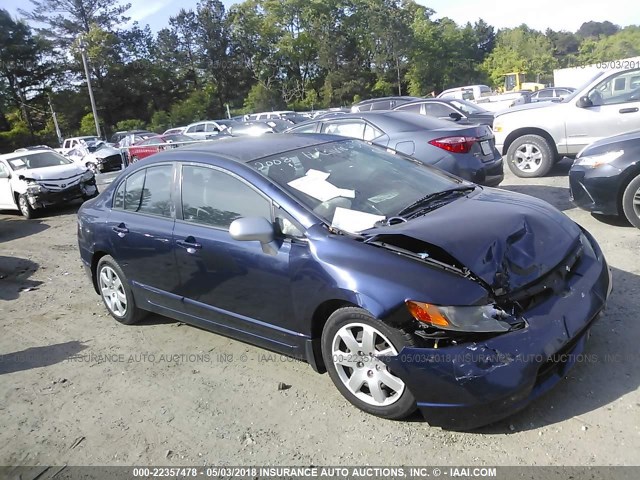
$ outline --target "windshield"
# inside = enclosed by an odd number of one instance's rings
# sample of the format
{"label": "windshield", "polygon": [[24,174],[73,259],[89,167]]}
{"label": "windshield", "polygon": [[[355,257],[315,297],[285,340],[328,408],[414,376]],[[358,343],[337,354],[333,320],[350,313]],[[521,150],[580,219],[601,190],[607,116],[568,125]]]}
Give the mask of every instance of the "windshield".
{"label": "windshield", "polygon": [[605,73],[604,71],[600,71],[586,82],[569,94],[563,98],[562,102],[560,103],[566,103],[571,101],[590,84]]}
{"label": "windshield", "polygon": [[450,103],[466,114],[470,115],[471,114],[488,113],[488,111],[468,101],[464,100],[451,100]]}
{"label": "windshield", "polygon": [[55,152],[42,152],[9,159],[8,161],[14,171],[20,170],[41,168],[55,166],[71,164],[73,163],[72,161]]}
{"label": "windshield", "polygon": [[376,222],[398,215],[403,209],[428,195],[458,187],[466,183],[439,170],[425,166],[416,161],[357,140],[345,140],[300,149],[250,162],[251,166],[270,179],[328,223],[339,229],[354,233],[373,227]]}

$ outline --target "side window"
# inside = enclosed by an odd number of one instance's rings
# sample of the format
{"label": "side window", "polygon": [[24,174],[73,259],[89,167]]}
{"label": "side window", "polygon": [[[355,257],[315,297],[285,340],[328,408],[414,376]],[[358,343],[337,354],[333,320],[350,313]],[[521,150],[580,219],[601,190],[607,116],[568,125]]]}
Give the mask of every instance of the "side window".
{"label": "side window", "polygon": [[421,113],[421,108],[422,104],[407,104],[409,105],[403,105],[399,106],[396,110],[407,112],[417,113]]}
{"label": "side window", "polygon": [[541,98],[549,98],[553,97],[553,90],[542,90],[538,92],[538,97]]}
{"label": "side window", "polygon": [[182,212],[184,221],[197,223],[227,229],[234,219],[244,217],[260,217],[271,218],[271,202],[240,180],[226,173],[211,168],[185,165],[182,168]]}
{"label": "side window", "polygon": [[312,124],[304,125],[299,127],[295,127],[291,129],[291,132],[296,133],[314,133],[316,129],[317,123],[310,123]]}
{"label": "side window", "polygon": [[430,103],[426,105],[426,114],[430,116],[441,118],[449,118],[449,114],[454,112],[454,110],[447,106],[440,103]]}
{"label": "side window", "polygon": [[640,85],[634,86],[634,79],[638,78],[639,70],[635,70],[618,72],[602,82],[589,92],[588,96],[594,106],[603,105],[612,105],[630,102],[636,102],[640,100]]}
{"label": "side window", "polygon": [[3,164],[5,163],[0,162],[0,173],[3,174],[3,178],[8,178],[9,176],[9,171],[5,165]]}
{"label": "side window", "polygon": [[383,132],[368,124],[365,125],[365,126],[363,139],[367,141],[373,140],[373,139],[377,138],[383,134]]}
{"label": "side window", "polygon": [[207,123],[205,128],[206,132],[217,132],[219,131],[215,124],[211,123]]}
{"label": "side window", "polygon": [[190,127],[186,130],[186,133],[192,133],[196,132],[196,127],[195,125]]}
{"label": "side window", "polygon": [[298,238],[305,238],[303,232],[303,227],[289,214],[284,210],[278,206],[275,211],[275,220],[276,226],[282,235],[289,237]]}
{"label": "side window", "polygon": [[195,132],[204,132],[205,130],[205,124],[199,124],[195,125]]}
{"label": "side window", "polygon": [[340,122],[324,124],[322,129],[322,133],[331,134],[354,138],[363,139],[364,137],[364,130],[365,124],[362,122],[348,122]]}
{"label": "side window", "polygon": [[171,193],[172,165],[160,165],[162,166],[151,167],[137,172],[128,177],[119,187],[115,195],[113,207],[123,209],[127,211],[143,213],[167,217],[171,217]]}

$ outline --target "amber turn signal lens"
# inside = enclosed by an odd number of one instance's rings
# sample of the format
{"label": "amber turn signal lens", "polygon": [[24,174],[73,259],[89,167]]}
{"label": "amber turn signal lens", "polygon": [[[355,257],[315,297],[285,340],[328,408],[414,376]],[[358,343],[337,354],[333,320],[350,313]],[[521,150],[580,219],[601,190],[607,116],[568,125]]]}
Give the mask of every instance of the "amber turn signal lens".
{"label": "amber turn signal lens", "polygon": [[417,320],[430,325],[444,327],[450,326],[450,324],[446,318],[442,315],[436,306],[426,303],[407,300],[406,303],[408,309],[411,315]]}

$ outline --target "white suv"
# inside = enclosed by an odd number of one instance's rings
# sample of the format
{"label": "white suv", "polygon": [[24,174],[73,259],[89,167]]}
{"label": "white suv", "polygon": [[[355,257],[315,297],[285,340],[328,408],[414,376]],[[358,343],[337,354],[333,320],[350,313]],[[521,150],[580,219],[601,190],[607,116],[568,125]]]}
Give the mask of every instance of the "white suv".
{"label": "white suv", "polygon": [[599,139],[640,129],[640,68],[602,71],[586,84],[559,102],[543,102],[521,105],[497,113],[494,122],[494,130],[496,147],[506,160],[513,173],[520,177],[537,177],[545,175],[562,156],[576,156],[585,146]]}

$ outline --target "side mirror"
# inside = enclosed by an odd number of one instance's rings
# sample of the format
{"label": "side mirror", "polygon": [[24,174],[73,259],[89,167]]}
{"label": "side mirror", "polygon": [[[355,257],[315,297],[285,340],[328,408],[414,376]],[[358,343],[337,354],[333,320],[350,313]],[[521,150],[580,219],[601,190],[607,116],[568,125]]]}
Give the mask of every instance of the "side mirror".
{"label": "side mirror", "polygon": [[461,114],[457,112],[451,112],[449,115],[449,117],[455,121],[459,121],[463,118]]}
{"label": "side mirror", "polygon": [[274,239],[275,233],[273,224],[263,217],[245,217],[234,220],[230,225],[229,232],[233,240],[242,241],[256,241],[260,242],[264,253],[271,255],[277,255],[278,247]]}
{"label": "side mirror", "polygon": [[578,99],[578,100],[576,104],[579,108],[585,108],[592,107],[594,103],[590,100],[588,96],[583,96]]}

